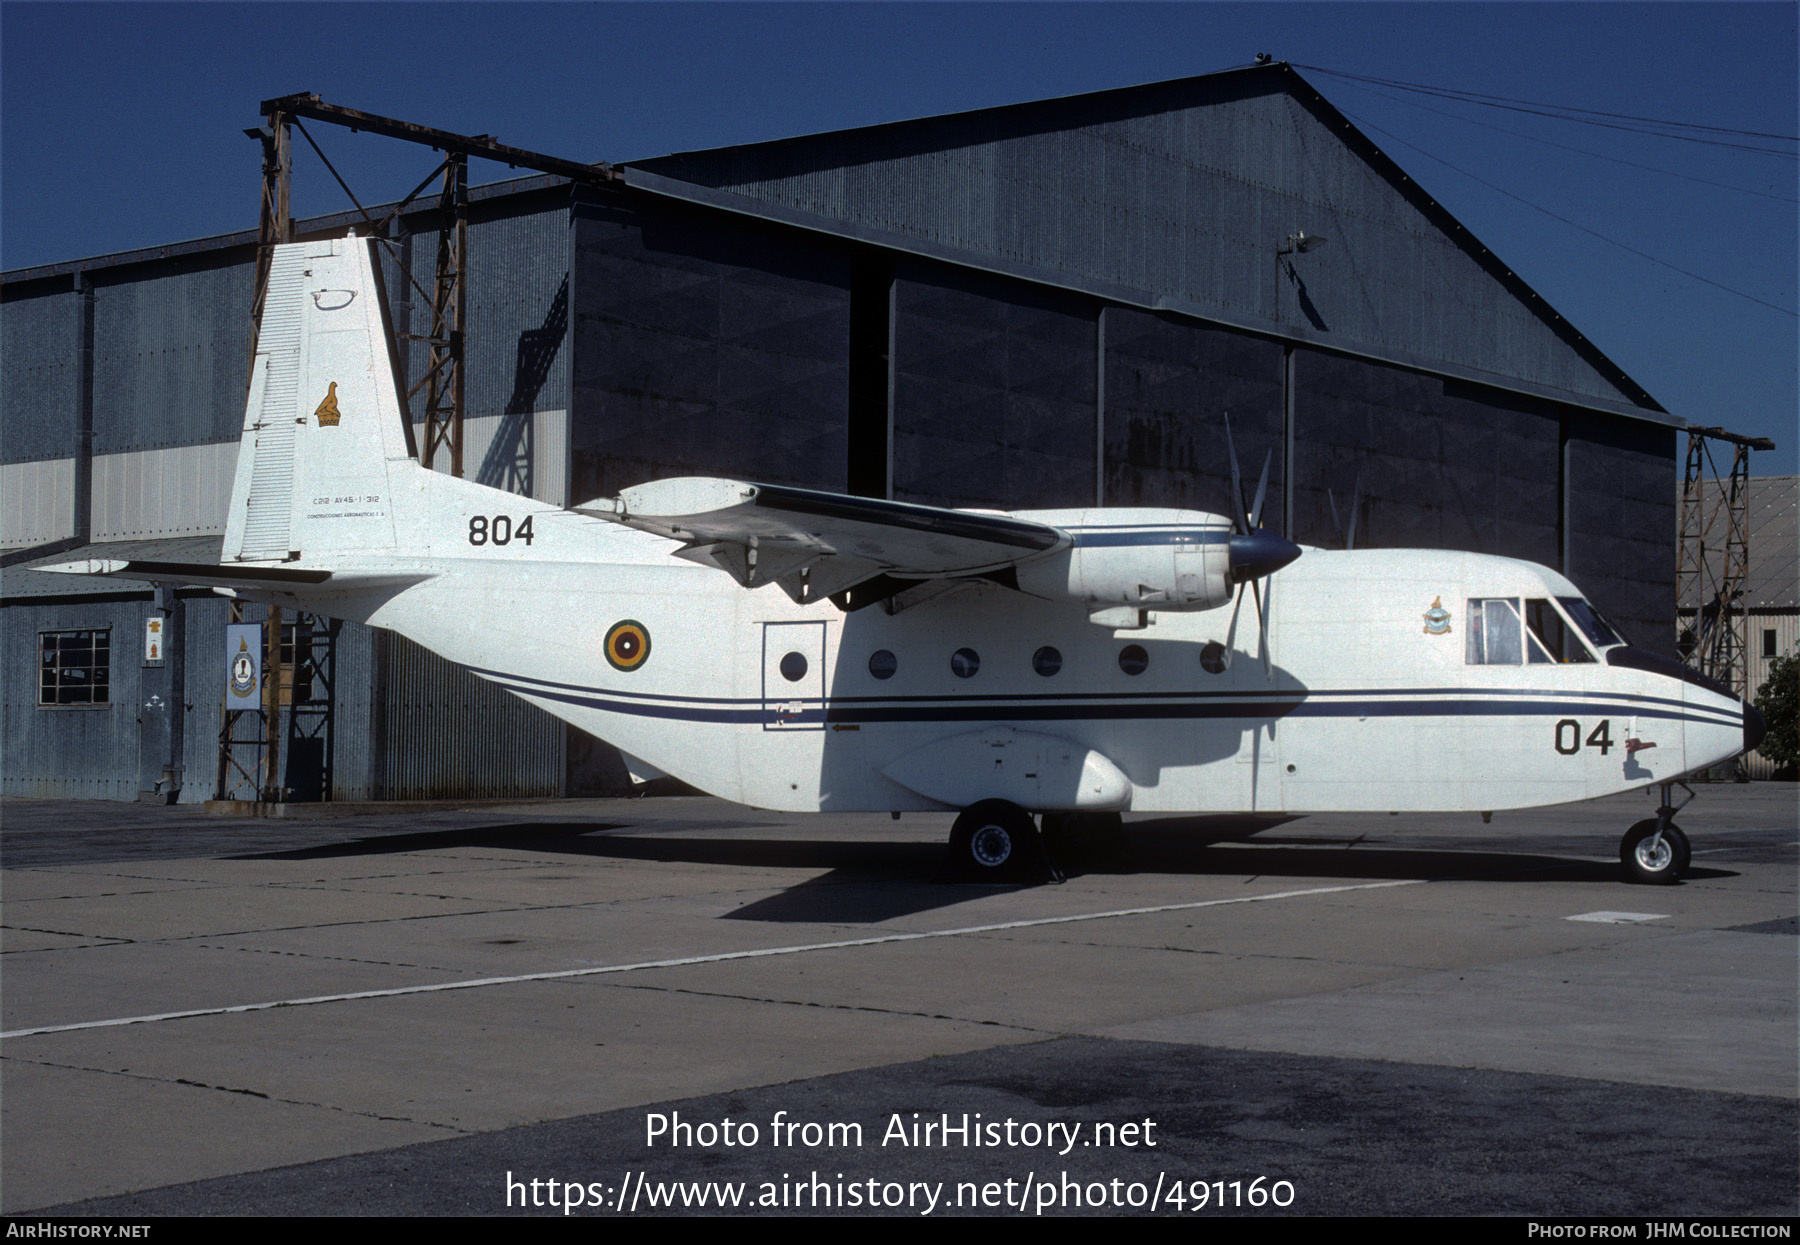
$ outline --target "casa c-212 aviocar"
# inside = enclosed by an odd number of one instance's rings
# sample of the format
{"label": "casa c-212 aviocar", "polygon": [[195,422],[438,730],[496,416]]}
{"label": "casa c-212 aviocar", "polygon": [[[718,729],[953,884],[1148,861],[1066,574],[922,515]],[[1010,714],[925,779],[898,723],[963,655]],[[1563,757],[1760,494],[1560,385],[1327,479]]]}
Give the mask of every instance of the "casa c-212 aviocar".
{"label": "casa c-212 aviocar", "polygon": [[620,749],[635,777],[670,775],[730,801],[784,811],[956,810],[952,850],[975,876],[1010,877],[1047,837],[1115,828],[1123,812],[1505,811],[1660,786],[1662,809],[1626,832],[1620,850],[1627,878],[1676,881],[1690,861],[1668,794],[1678,779],[1755,746],[1765,727],[1757,710],[1670,660],[1630,646],[1566,577],[1526,561],[1458,552],[1303,548],[1257,527],[1262,495],[1230,517],[1179,509],[955,510],[711,478],[664,479],[566,509],[422,468],[402,406],[370,243],[354,236],[280,246],[273,255],[220,566],[95,559],[40,569],[186,584],[393,630]]}

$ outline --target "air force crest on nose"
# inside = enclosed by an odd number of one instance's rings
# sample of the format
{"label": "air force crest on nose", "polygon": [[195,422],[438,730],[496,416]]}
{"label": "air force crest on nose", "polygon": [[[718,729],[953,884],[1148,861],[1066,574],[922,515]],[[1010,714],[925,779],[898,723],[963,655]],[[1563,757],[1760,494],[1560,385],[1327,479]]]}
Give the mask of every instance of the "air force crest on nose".
{"label": "air force crest on nose", "polygon": [[1449,634],[1451,630],[1451,613],[1443,607],[1440,596],[1435,597],[1431,608],[1422,615],[1425,621],[1424,632],[1429,635],[1438,635]]}

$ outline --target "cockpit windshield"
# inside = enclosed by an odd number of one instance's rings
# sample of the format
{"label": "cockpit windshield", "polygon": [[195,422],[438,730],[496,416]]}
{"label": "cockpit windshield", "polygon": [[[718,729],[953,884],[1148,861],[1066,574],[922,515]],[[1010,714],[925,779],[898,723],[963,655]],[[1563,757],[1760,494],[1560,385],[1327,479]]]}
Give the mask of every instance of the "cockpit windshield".
{"label": "cockpit windshield", "polygon": [[1579,596],[1556,599],[1571,618],[1598,650],[1628,643],[1604,618],[1595,608]]}
{"label": "cockpit windshield", "polygon": [[1529,660],[1534,663],[1560,664],[1593,662],[1595,657],[1549,599],[1525,599],[1525,622],[1530,635]]}
{"label": "cockpit windshield", "polygon": [[[1593,663],[1597,658],[1553,602],[1547,598],[1469,598],[1466,634],[1466,663],[1473,665],[1497,665]],[[1614,634],[1584,602],[1574,599],[1587,610],[1587,617],[1608,635]]]}

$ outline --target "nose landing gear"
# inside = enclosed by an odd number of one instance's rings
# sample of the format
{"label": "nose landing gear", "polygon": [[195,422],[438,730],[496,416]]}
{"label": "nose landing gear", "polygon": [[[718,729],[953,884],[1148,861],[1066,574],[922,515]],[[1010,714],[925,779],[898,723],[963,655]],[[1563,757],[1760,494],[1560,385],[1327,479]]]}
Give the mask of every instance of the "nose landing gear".
{"label": "nose landing gear", "polygon": [[[1680,880],[1691,862],[1691,849],[1686,834],[1672,821],[1674,814],[1694,798],[1694,792],[1684,784],[1666,783],[1661,785],[1662,801],[1657,817],[1636,823],[1624,835],[1620,844],[1620,855],[1626,881],[1640,884],[1669,885]],[[1688,796],[1678,804],[1672,804],[1672,788],[1679,784]]]}

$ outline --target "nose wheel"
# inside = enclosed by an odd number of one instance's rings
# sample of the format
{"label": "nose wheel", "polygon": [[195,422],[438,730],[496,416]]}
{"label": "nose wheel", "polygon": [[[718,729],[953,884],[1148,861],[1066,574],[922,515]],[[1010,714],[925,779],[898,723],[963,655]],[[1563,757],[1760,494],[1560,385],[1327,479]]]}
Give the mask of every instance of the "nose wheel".
{"label": "nose wheel", "polygon": [[1620,856],[1626,880],[1638,884],[1661,885],[1675,884],[1686,873],[1691,860],[1691,847],[1685,834],[1672,820],[1674,814],[1692,800],[1694,793],[1683,784],[1688,796],[1678,805],[1671,804],[1673,783],[1662,786],[1662,803],[1657,816],[1634,824],[1620,841]]}
{"label": "nose wheel", "polygon": [[1690,844],[1683,831],[1672,822],[1663,827],[1658,835],[1659,819],[1651,818],[1636,824],[1621,838],[1620,855],[1627,881],[1641,884],[1666,885],[1676,883],[1687,870],[1691,856]]}

